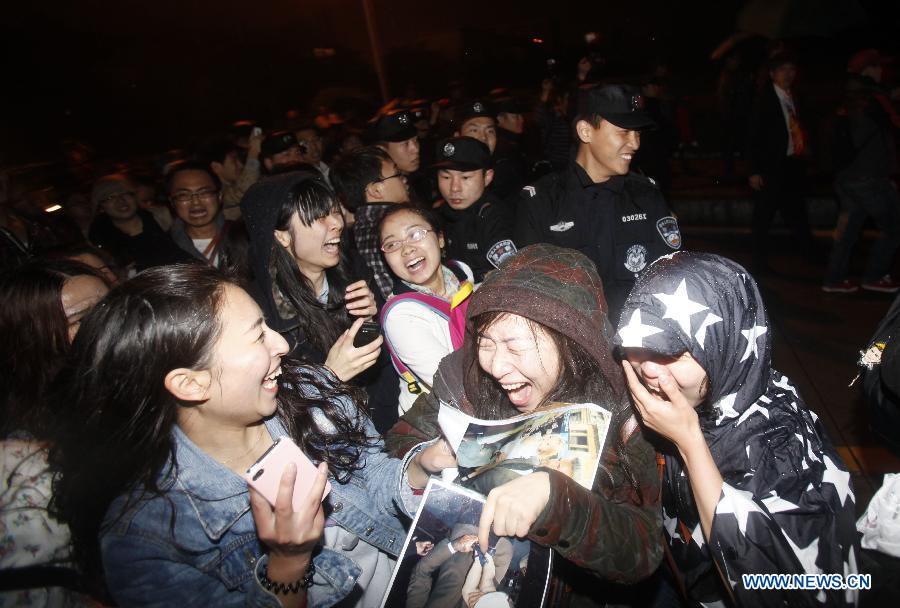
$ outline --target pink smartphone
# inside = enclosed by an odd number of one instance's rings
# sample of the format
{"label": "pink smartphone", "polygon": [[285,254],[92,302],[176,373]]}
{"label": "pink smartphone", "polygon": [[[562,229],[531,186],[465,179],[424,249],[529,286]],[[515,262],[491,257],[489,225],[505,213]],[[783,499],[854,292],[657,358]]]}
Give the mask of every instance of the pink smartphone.
{"label": "pink smartphone", "polygon": [[[244,476],[250,486],[254,488],[267,499],[270,504],[275,504],[282,475],[286,466],[292,462],[296,464],[298,472],[293,491],[293,507],[295,511],[299,510],[301,502],[309,494],[318,472],[316,467],[294,442],[291,438],[285,436],[278,439],[272,445],[247,471]],[[326,481],[326,486],[322,497],[323,501],[331,490],[330,482]]]}

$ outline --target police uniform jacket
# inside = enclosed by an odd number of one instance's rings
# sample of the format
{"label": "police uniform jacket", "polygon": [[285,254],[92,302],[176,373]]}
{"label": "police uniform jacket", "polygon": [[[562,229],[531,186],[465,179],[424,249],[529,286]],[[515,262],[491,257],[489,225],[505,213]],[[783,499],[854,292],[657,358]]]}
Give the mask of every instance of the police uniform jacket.
{"label": "police uniform jacket", "polygon": [[497,267],[502,259],[516,251],[512,238],[513,226],[497,200],[487,192],[478,201],[466,209],[456,210],[446,204],[441,207],[441,215],[444,222],[444,234],[447,258],[465,262],[472,270],[476,283],[480,283],[487,272]]}
{"label": "police uniform jacket", "polygon": [[519,247],[544,242],[578,250],[594,261],[603,283],[611,320],[616,323],[621,307],[639,272],[657,258],[681,248],[682,240],[677,221],[654,182],[648,178],[634,173],[613,177],[603,183],[594,183],[580,165],[573,161],[565,170],[547,175],[521,191],[517,205],[514,240]]}

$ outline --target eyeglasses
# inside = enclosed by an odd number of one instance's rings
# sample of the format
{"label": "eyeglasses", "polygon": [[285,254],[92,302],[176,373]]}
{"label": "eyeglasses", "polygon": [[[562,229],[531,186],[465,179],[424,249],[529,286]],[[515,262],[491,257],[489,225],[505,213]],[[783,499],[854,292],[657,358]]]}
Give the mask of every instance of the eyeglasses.
{"label": "eyeglasses", "polygon": [[136,193],[132,191],[126,191],[113,194],[102,199],[99,202],[100,205],[104,205],[108,203],[112,203],[117,201],[123,199],[130,201],[135,199]]}
{"label": "eyeglasses", "polygon": [[429,232],[433,232],[433,230],[422,228],[417,228],[408,234],[406,239],[390,241],[382,244],[381,249],[384,253],[392,253],[399,250],[408,243],[414,243],[422,241]]}
{"label": "eyeglasses", "polygon": [[405,180],[406,176],[400,172],[397,172],[396,174],[378,179],[373,181],[376,183],[384,182],[391,179],[396,178],[401,178]]}
{"label": "eyeglasses", "polygon": [[180,192],[172,196],[171,199],[175,204],[188,204],[195,199],[205,202],[209,202],[216,198],[218,194],[218,190],[207,190],[209,189],[192,192]]}

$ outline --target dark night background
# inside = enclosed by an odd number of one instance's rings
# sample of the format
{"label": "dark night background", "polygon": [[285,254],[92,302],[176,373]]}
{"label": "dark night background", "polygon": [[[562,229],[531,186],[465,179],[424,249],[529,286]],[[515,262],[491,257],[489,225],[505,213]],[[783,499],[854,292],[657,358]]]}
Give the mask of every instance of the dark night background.
{"label": "dark night background", "polygon": [[[162,150],[182,145],[187,137],[219,129],[237,119],[254,117],[268,126],[290,108],[309,109],[312,102],[342,95],[361,98],[376,106],[380,101],[361,0],[263,0],[254,3],[231,0],[156,0],[151,2],[82,0],[74,2],[39,2],[5,7],[2,23],[4,74],[0,164],[46,160],[59,154],[59,141],[73,137],[90,143],[102,156]],[[604,76],[639,76],[658,57],[668,61],[684,90],[699,99],[712,95],[718,65],[707,58],[716,45],[733,31],[742,0],[700,1],[631,0],[627,2],[503,0],[460,0],[438,3],[404,0],[373,0],[391,94],[400,96],[411,82],[422,95],[443,95],[448,80],[463,79],[470,93],[478,94],[498,85],[534,92],[544,75],[546,58],[555,57],[569,72],[583,49],[583,33],[598,31],[608,62]],[[836,71],[836,83],[850,52],[865,45],[896,52],[898,35],[896,2],[879,1],[796,0],[799,5],[858,5],[868,19],[837,35],[799,39],[798,49],[810,78],[825,78]],[[315,58],[315,48],[336,49],[333,57]]]}

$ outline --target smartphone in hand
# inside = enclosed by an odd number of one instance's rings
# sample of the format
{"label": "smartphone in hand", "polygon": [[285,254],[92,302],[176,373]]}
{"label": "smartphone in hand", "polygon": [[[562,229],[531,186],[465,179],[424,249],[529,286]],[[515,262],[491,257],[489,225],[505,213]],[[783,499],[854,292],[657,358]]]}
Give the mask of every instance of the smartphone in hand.
{"label": "smartphone in hand", "polygon": [[[284,436],[276,440],[273,444],[246,472],[244,476],[249,485],[262,494],[271,505],[275,505],[281,479],[286,466],[293,461],[297,467],[297,475],[292,496],[294,512],[298,510],[304,498],[308,496],[318,472],[316,467],[294,442],[290,437]],[[322,500],[331,492],[331,483],[326,481],[326,485]]]}
{"label": "smartphone in hand", "polygon": [[353,345],[354,347],[359,348],[368,344],[377,339],[380,334],[380,328],[377,322],[369,320],[364,322],[363,323],[354,338]]}

